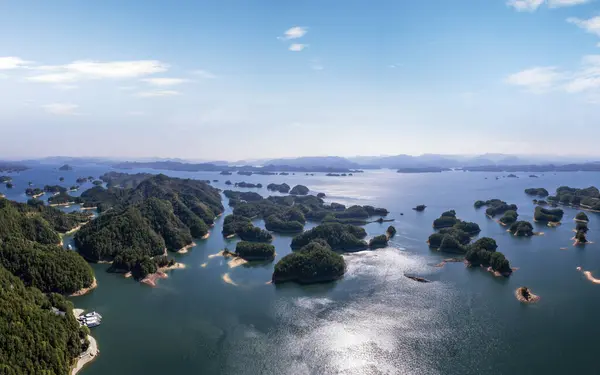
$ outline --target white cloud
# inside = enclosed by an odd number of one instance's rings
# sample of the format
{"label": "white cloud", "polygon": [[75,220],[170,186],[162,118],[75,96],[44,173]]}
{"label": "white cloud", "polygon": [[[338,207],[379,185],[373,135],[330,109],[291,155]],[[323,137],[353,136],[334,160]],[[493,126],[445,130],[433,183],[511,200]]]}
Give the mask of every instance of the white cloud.
{"label": "white cloud", "polygon": [[307,32],[307,28],[305,27],[295,26],[285,31],[283,36],[282,36],[278,38],[284,40],[297,39],[303,37]]}
{"label": "white cloud", "polygon": [[118,90],[125,91],[132,91],[137,89],[137,87],[135,86],[120,86],[119,85]]}
{"label": "white cloud", "polygon": [[13,57],[0,57],[0,70],[4,70],[15,69],[25,67],[32,63],[32,62],[21,59],[22,58],[11,56]]}
{"label": "white cloud", "polygon": [[190,80],[179,78],[148,78],[146,79],[142,79],[142,81],[155,86],[169,86],[178,85],[189,81]]}
{"label": "white cloud", "polygon": [[33,69],[43,72],[57,72],[34,75],[26,78],[28,81],[47,83],[56,83],[73,82],[81,80],[100,79],[121,79],[136,78],[166,71],[169,67],[168,65],[155,60],[120,61],[104,62],[81,60],[64,65],[34,67]]}
{"label": "white cloud", "polygon": [[567,22],[572,23],[583,29],[587,32],[600,36],[600,16],[598,16],[585,20],[580,19],[572,17],[567,19]]}
{"label": "white cloud", "polygon": [[76,110],[79,106],[74,104],[68,103],[54,103],[50,104],[42,105],[42,108],[49,113],[56,115],[76,115]]}
{"label": "white cloud", "polygon": [[532,12],[534,11],[544,3],[544,0],[508,0],[507,5],[512,7],[516,9],[518,11],[527,11]]}
{"label": "white cloud", "polygon": [[563,78],[561,73],[558,72],[556,67],[534,67],[520,72],[509,75],[505,81],[510,84],[523,87],[533,92],[537,92],[538,93],[547,91],[551,89]]}
{"label": "white cloud", "polygon": [[289,49],[290,51],[299,52],[306,48],[309,45],[305,44],[295,43],[289,46]]}
{"label": "white cloud", "polygon": [[175,96],[180,95],[180,92],[172,90],[155,90],[151,91],[146,91],[138,92],[137,95],[139,97],[149,98],[150,97],[156,97]]}
{"label": "white cloud", "polygon": [[592,0],[548,0],[548,5],[552,8],[568,6],[571,6],[584,4],[589,2]]}
{"label": "white cloud", "polygon": [[518,11],[525,11],[532,12],[536,10],[545,3],[551,8],[555,8],[571,6],[579,5],[587,3],[592,0],[508,0],[507,5],[514,8]]}
{"label": "white cloud", "polygon": [[565,86],[565,90],[570,93],[578,93],[586,91],[589,91],[600,88],[600,55],[588,55],[583,58],[581,67],[579,70],[572,74],[571,78]]}
{"label": "white cloud", "polygon": [[208,71],[204,70],[194,70],[196,71],[192,71],[192,74],[198,77],[206,79],[216,79],[217,77],[216,75]]}

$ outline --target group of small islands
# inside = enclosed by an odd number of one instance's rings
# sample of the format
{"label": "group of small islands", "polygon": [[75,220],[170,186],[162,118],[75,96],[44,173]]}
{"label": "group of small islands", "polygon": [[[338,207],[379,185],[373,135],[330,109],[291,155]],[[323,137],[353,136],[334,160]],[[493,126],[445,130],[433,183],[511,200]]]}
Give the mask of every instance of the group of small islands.
{"label": "group of small islands", "polygon": [[[265,189],[278,194],[266,197],[252,191],[221,190],[211,186],[210,182],[143,173],[133,174],[109,172],[96,179],[92,176],[77,178],[77,184],[69,188],[59,185],[34,186],[30,182],[24,193],[31,198],[24,204],[0,198],[0,297],[5,309],[1,331],[16,340],[27,340],[34,343],[26,350],[0,341],[0,363],[8,363],[18,373],[69,373],[77,358],[89,345],[89,329],[80,326],[73,316],[73,305],[64,296],[83,294],[96,286],[94,274],[88,262],[111,263],[106,271],[120,273],[151,285],[167,271],[182,267],[168,252],[186,253],[197,241],[207,238],[217,218],[225,212],[222,195],[234,212],[224,217],[221,235],[227,238],[239,237],[234,250],[223,249],[222,255],[250,262],[273,262],[277,257],[276,248],[271,244],[274,232],[295,234],[291,242],[292,252],[279,259],[274,267],[271,280],[273,284],[292,282],[303,284],[328,282],[342,278],[348,268],[343,253],[384,248],[397,232],[392,224],[380,235],[369,238],[362,226],[372,222],[386,223],[389,212],[384,208],[325,202],[325,192],[313,194],[307,186],[270,183]],[[487,237],[476,238],[481,230],[477,223],[460,220],[455,210],[448,210],[433,221],[434,233],[428,237],[428,246],[436,251],[461,256],[446,261],[464,261],[469,267],[483,267],[496,275],[509,276],[514,271],[494,239]],[[534,221],[553,226],[559,225],[565,214],[558,204],[590,211],[600,211],[600,191],[594,187],[580,189],[563,186],[552,197],[545,188],[525,189],[526,194],[535,198]],[[530,237],[536,234],[530,222],[519,220],[518,207],[499,199],[476,200],[474,209],[485,209],[486,216],[505,226],[513,236]],[[589,218],[583,211],[575,216],[575,245],[586,244]],[[520,287],[515,293],[517,300],[528,303],[540,300],[527,287]],[[70,251],[62,247],[62,235],[73,232],[77,251]],[[262,188],[261,184],[229,181],[228,186],[243,188]],[[53,206],[79,204],[83,211],[66,213]],[[76,197],[69,194],[87,183],[94,185]],[[252,219],[264,219],[265,229],[254,226]],[[308,221],[319,223],[310,230],[303,230]],[[8,184],[13,180],[8,176],[0,176],[0,182]],[[52,194],[47,204],[38,198],[45,194]],[[419,276],[405,276],[415,281],[429,282]],[[412,209],[423,212],[427,207],[421,204]],[[95,217],[87,208],[94,208],[100,214]],[[42,344],[50,341],[55,343],[53,349]],[[71,171],[72,167],[66,165],[60,171]],[[17,328],[24,325],[30,327],[27,331]]]}

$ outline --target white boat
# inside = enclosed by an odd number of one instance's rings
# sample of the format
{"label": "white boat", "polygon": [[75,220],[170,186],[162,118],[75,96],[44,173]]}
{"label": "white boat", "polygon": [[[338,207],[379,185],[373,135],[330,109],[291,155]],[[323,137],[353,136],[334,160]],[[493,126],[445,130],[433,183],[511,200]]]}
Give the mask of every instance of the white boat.
{"label": "white boat", "polygon": [[88,327],[95,327],[100,325],[101,323],[100,319],[96,318],[87,318],[86,320],[85,318],[84,325],[86,325]]}
{"label": "white boat", "polygon": [[71,244],[68,244],[67,248],[69,249],[67,250],[72,250],[73,249]]}
{"label": "white boat", "polygon": [[95,312],[88,313],[83,316],[86,318],[95,318],[102,319],[102,316],[98,313],[94,311]]}

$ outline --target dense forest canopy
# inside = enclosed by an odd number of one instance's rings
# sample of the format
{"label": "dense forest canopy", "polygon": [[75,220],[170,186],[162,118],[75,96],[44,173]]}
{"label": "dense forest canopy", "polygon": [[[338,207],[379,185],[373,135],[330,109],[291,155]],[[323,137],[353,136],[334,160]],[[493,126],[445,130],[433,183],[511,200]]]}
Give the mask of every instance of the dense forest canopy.
{"label": "dense forest canopy", "polygon": [[[82,228],[74,237],[81,254],[91,261],[111,260],[120,253],[132,252],[139,256],[155,256],[163,253],[165,248],[172,251],[176,251],[185,246],[191,244],[193,238],[200,238],[206,235],[216,216],[223,212],[219,191],[202,181],[186,179],[170,178],[163,174],[143,179],[135,188],[129,189],[111,187],[107,189],[96,187],[85,192],[81,196],[84,201],[99,205],[104,205],[112,209]],[[120,183],[130,184],[125,176],[118,175]]]}
{"label": "dense forest canopy", "polygon": [[292,281],[304,284],[323,282],[335,280],[343,276],[346,270],[346,265],[343,257],[333,251],[327,242],[323,239],[317,239],[311,241],[296,251],[283,257],[275,266],[272,278],[273,283],[280,283]]}
{"label": "dense forest canopy", "polygon": [[538,206],[534,210],[534,219],[539,222],[560,222],[565,212],[561,209],[548,209]]}
{"label": "dense forest canopy", "polygon": [[587,188],[579,189],[581,188],[574,188],[566,186],[562,186],[556,189],[556,194],[547,198],[549,202],[560,204],[568,205],[576,207],[580,207],[585,209],[600,210],[600,191],[595,187],[591,186]]}
{"label": "dense forest canopy", "polygon": [[542,197],[546,197],[549,196],[549,192],[544,188],[527,188],[529,189],[525,189],[525,193],[529,195]]}
{"label": "dense forest canopy", "polygon": [[275,255],[275,247],[270,244],[245,241],[241,241],[236,244],[236,249],[235,254],[240,257],[246,260],[252,261],[253,260],[270,260],[274,259]]}
{"label": "dense forest canopy", "polygon": [[352,251],[363,250],[367,248],[367,244],[363,239],[367,236],[364,229],[350,224],[330,223],[325,223],[309,230],[293,238],[291,245],[292,249],[297,249],[307,245],[314,240],[320,239],[326,241],[331,248],[335,250],[348,251]]}
{"label": "dense forest canopy", "polygon": [[[16,277],[0,266],[0,333],[0,374],[68,374],[73,361],[87,346],[87,328],[81,328],[72,314],[72,304],[59,295],[53,294],[46,296],[35,288],[27,287]],[[64,315],[53,312],[53,307],[66,313]]]}

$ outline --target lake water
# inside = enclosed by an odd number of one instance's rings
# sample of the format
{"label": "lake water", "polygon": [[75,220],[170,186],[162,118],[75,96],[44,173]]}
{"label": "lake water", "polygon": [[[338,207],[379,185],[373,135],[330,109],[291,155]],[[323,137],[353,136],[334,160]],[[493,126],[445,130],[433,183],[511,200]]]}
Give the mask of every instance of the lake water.
{"label": "lake water", "polygon": [[[348,271],[344,278],[334,283],[308,286],[268,284],[275,263],[230,268],[222,257],[208,257],[226,246],[233,250],[236,240],[224,240],[220,234],[223,216],[218,219],[210,237],[183,255],[172,255],[188,268],[172,271],[153,288],[105,271],[108,265],[93,265],[99,286],[88,295],[71,299],[77,307],[99,311],[104,317],[102,326],[91,329],[99,344],[101,355],[81,373],[85,375],[123,374],[529,374],[597,373],[596,338],[600,336],[600,326],[594,321],[600,308],[600,285],[591,284],[576,267],[580,266],[600,277],[600,230],[598,214],[590,214],[588,239],[598,243],[580,247],[572,247],[575,210],[566,208],[562,226],[556,228],[534,225],[546,235],[529,238],[515,238],[473,206],[474,200],[496,198],[519,205],[519,219],[533,221],[534,204],[522,191],[529,187],[544,187],[553,192],[560,184],[577,187],[600,186],[600,173],[546,173],[535,179],[521,172],[519,178],[495,178],[499,173],[398,174],[391,171],[371,171],[347,177],[306,176],[300,173],[287,176],[221,176],[214,172],[184,173],[166,171],[168,175],[221,181],[212,185],[225,190],[224,180],[269,183],[305,184],[314,192],[326,192],[327,200],[347,204],[374,205],[388,208],[398,232],[388,248],[345,255]],[[460,219],[477,222],[482,228],[481,236],[492,236],[513,266],[520,268],[509,278],[497,278],[481,269],[469,269],[459,262],[440,268],[433,267],[447,256],[430,250],[425,242],[432,231],[432,221],[447,209],[455,209]],[[39,167],[14,175],[14,190],[0,189],[9,198],[24,201],[28,180],[37,186],[58,183],[58,176],[65,176],[65,187],[74,184],[77,176],[100,175],[109,168],[90,166],[63,173],[49,167]],[[513,295],[518,286],[527,286],[542,299],[534,305],[521,305]],[[275,234],[276,260],[290,252],[290,236]],[[389,223],[366,225],[369,237],[384,233]],[[425,277],[435,282],[422,284],[404,277],[405,272]],[[410,209],[419,203],[429,206],[421,214]],[[266,196],[274,194],[264,189],[248,189]],[[226,273],[235,285],[223,281]]]}

